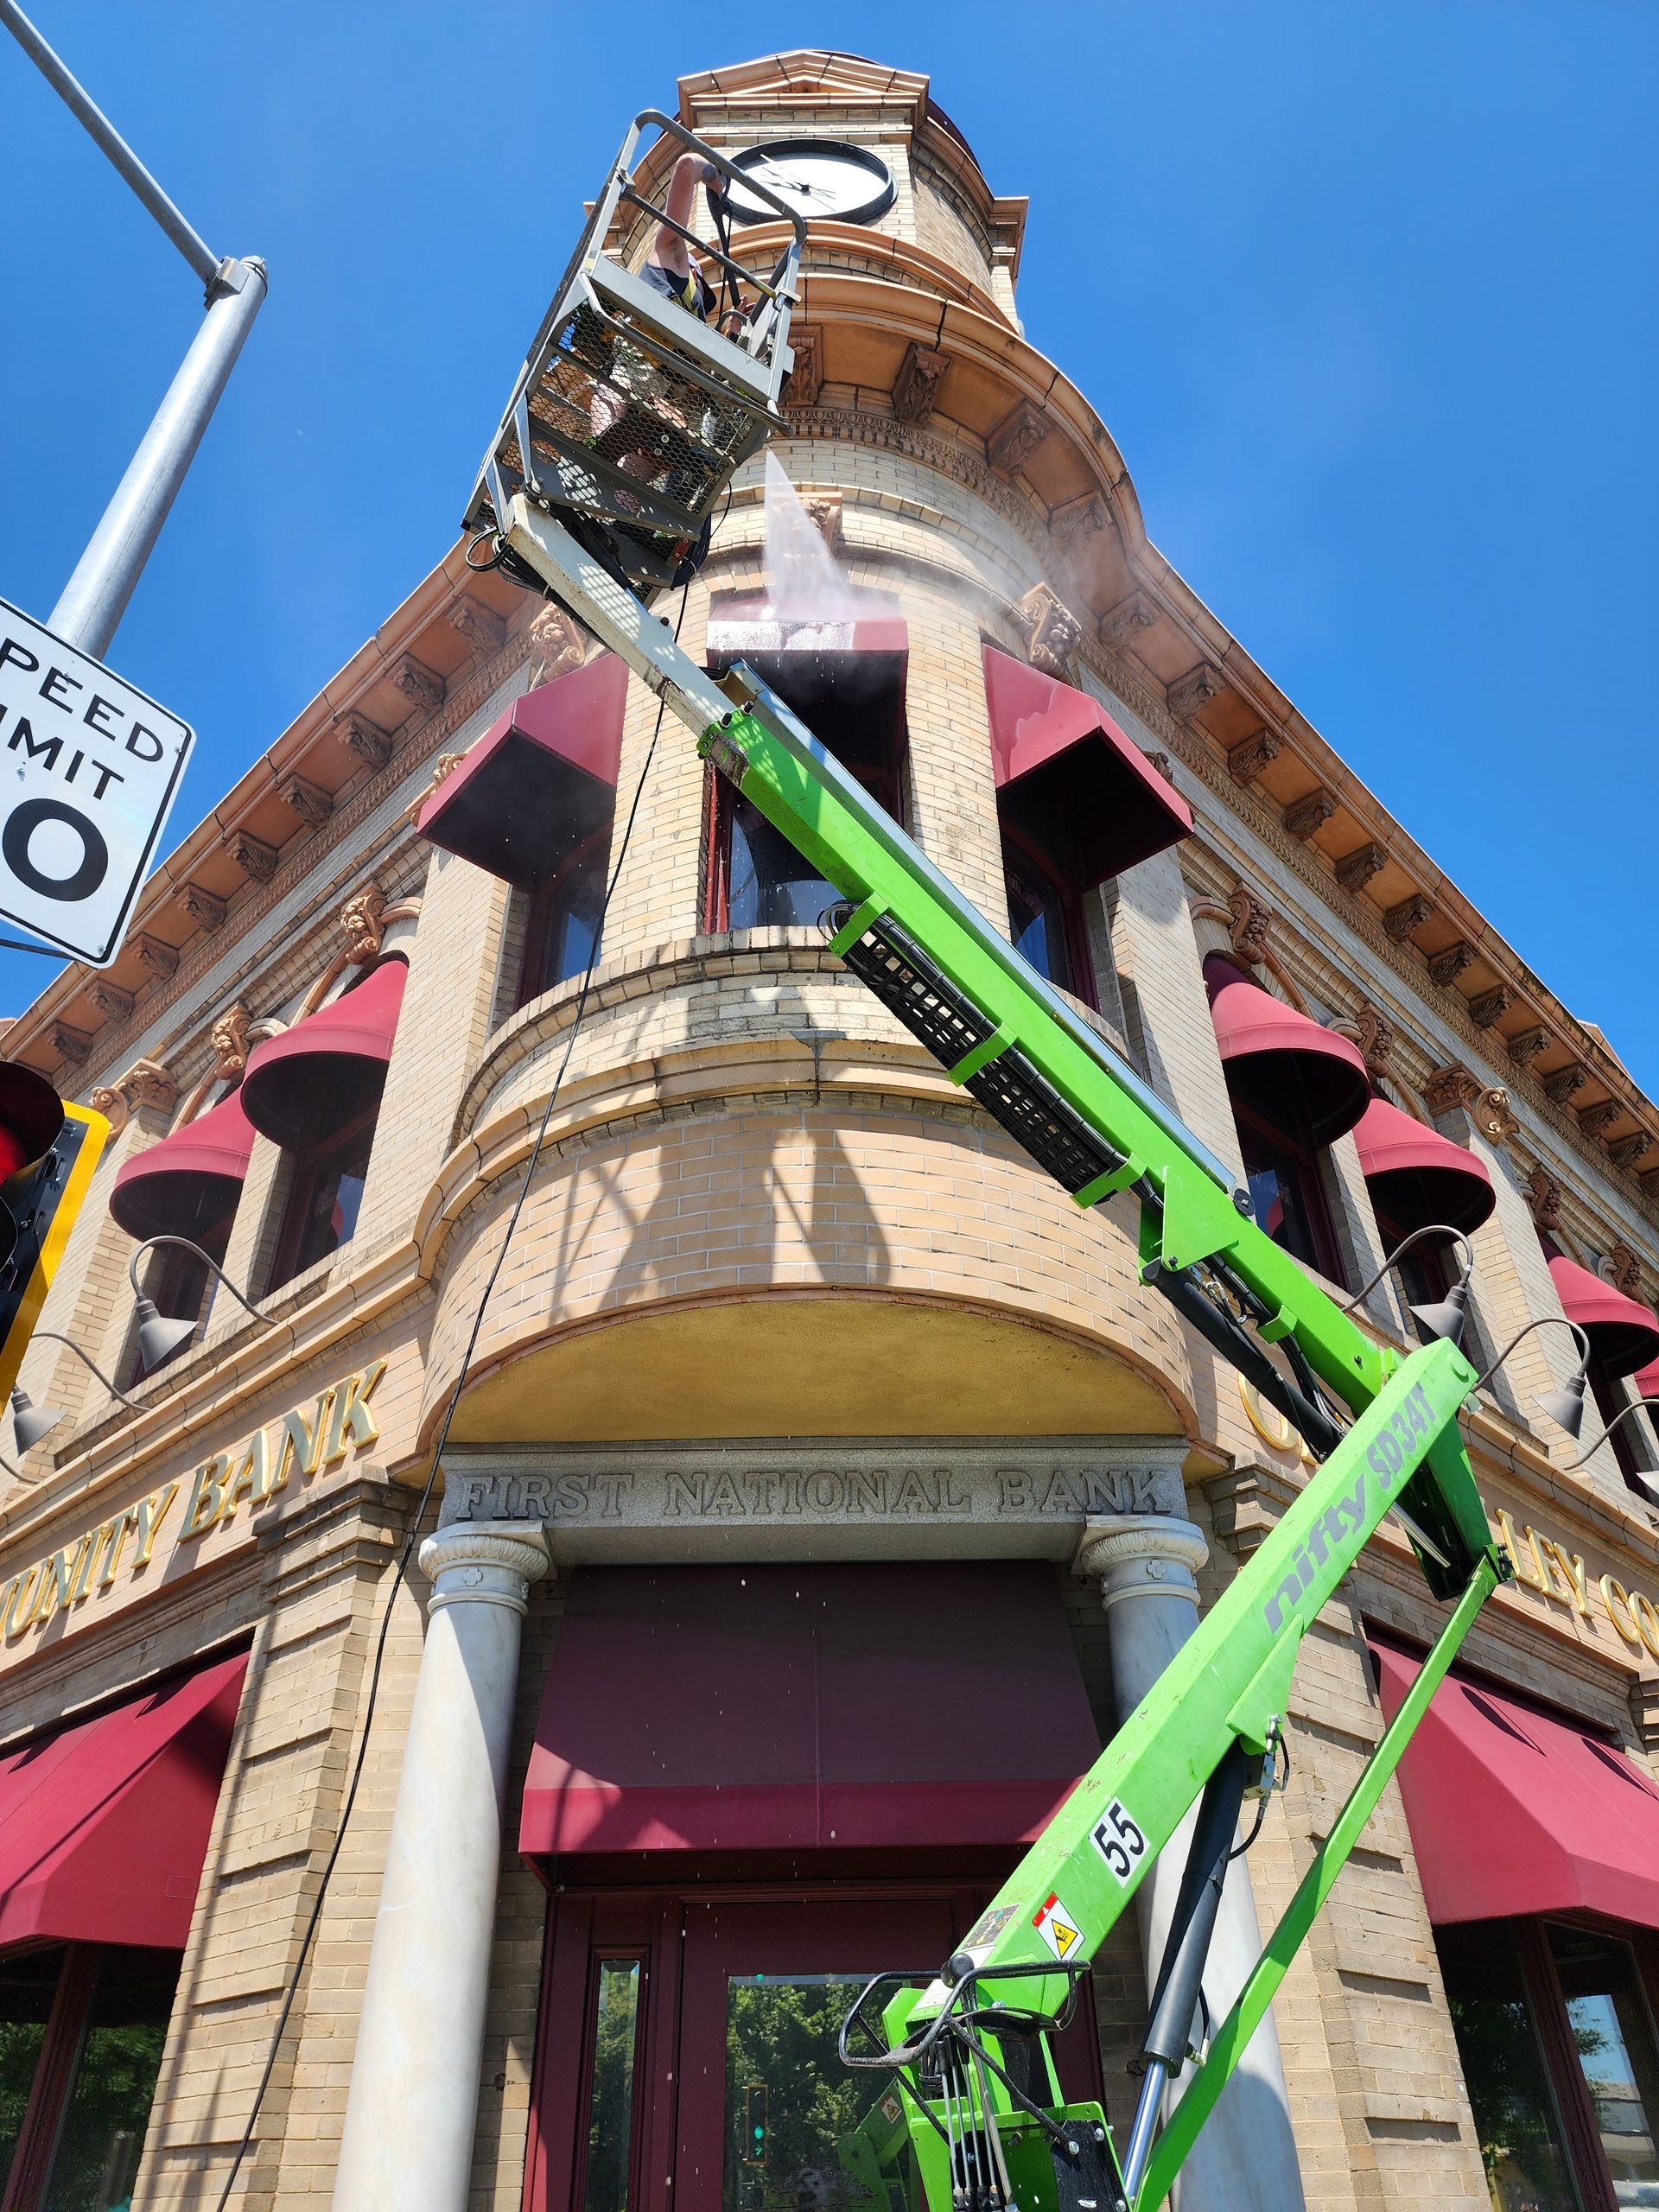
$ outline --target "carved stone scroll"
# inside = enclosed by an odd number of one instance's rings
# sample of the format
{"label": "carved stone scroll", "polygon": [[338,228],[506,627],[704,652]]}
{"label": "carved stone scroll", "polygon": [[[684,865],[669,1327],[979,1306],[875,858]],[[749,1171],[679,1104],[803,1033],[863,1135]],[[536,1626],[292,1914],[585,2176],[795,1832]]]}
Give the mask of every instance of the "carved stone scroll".
{"label": "carved stone scroll", "polygon": [[1448,989],[1477,957],[1476,947],[1465,940],[1459,939],[1452,944],[1430,957],[1427,964],[1430,978],[1440,988]]}
{"label": "carved stone scroll", "polygon": [[1027,639],[1027,656],[1033,666],[1065,681],[1071,658],[1082,644],[1083,627],[1046,583],[1038,582],[1019,603],[1017,616]]}
{"label": "carved stone scroll", "polygon": [[435,712],[442,703],[447,688],[444,679],[410,653],[404,652],[392,665],[387,673],[391,685],[408,701],[413,711]]}
{"label": "carved stone scroll", "polygon": [[1397,942],[1405,942],[1413,930],[1428,919],[1433,911],[1432,904],[1427,895],[1420,892],[1414,892],[1386,911],[1382,918],[1384,931],[1389,937]]}
{"label": "carved stone scroll", "polygon": [[334,811],[334,799],[328,792],[296,772],[291,772],[283,778],[279,785],[279,794],[284,804],[310,828],[319,828]]}
{"label": "carved stone scroll", "polygon": [[127,940],[127,949],[131,951],[146,974],[158,981],[168,981],[176,970],[180,957],[178,950],[155,936],[141,931],[134,932]]}
{"label": "carved stone scroll", "polygon": [[892,388],[893,413],[899,421],[920,427],[931,419],[940,384],[950,365],[949,357],[913,340],[908,346]]}
{"label": "carved stone scroll", "polygon": [[251,1009],[238,998],[215,1019],[209,1030],[209,1043],[215,1058],[215,1074],[221,1079],[229,1079],[243,1073],[251,1047]]}
{"label": "carved stone scroll", "polygon": [[1058,545],[1069,558],[1076,560],[1096,537],[1107,535],[1110,514],[1105,502],[1097,495],[1092,494],[1052,512],[1050,526]]}
{"label": "carved stone scroll", "polygon": [[1592,1104],[1580,1110],[1577,1117],[1580,1129],[1586,1136],[1598,1137],[1621,1117],[1624,1110],[1622,1102],[1617,1099],[1610,1098]]}
{"label": "carved stone scroll", "polygon": [[237,830],[228,833],[224,841],[224,850],[235,865],[252,881],[267,882],[275,873],[279,857],[277,849],[245,830]]}
{"label": "carved stone scroll", "polygon": [[505,637],[506,620],[473,593],[462,592],[445,612],[448,625],[481,657],[498,650]]}
{"label": "carved stone scroll", "polygon": [[1356,1016],[1357,1040],[1369,1073],[1376,1082],[1385,1078],[1390,1072],[1392,1054],[1395,1040],[1395,1031],[1383,1011],[1368,1000],[1360,1004]]}
{"label": "carved stone scroll", "polygon": [[1232,780],[1242,786],[1249,784],[1270,763],[1278,757],[1282,748],[1280,738],[1264,725],[1251,736],[1230,748],[1226,755],[1227,766]]}
{"label": "carved stone scroll", "polygon": [[1516,995],[1508,985],[1499,984],[1470,1000],[1468,1008],[1471,1019],[1478,1027],[1487,1028],[1493,1027],[1499,1018],[1516,1003]]}
{"label": "carved stone scroll", "polygon": [[392,739],[387,732],[356,710],[349,710],[339,718],[334,727],[336,734],[353,753],[371,771],[378,771],[385,766],[392,752]]}
{"label": "carved stone scroll", "polygon": [[1561,1226],[1561,1192],[1560,1185],[1541,1164],[1533,1168],[1523,1186],[1523,1192],[1535,1226],[1541,1231],[1558,1232]]}
{"label": "carved stone scroll", "polygon": [[203,930],[210,932],[216,931],[223,926],[226,918],[227,902],[222,896],[194,882],[187,881],[181,886],[177,895],[180,906],[186,914]]}
{"label": "carved stone scroll", "polygon": [[1386,864],[1387,855],[1380,844],[1372,840],[1337,861],[1335,867],[1336,878],[1344,889],[1357,896]]}
{"label": "carved stone scroll", "polygon": [[1221,672],[1207,662],[1201,662],[1168,685],[1167,696],[1169,710],[1179,720],[1192,720],[1210,703],[1224,695],[1230,688]]}
{"label": "carved stone scroll", "polygon": [[1235,956],[1249,967],[1268,962],[1274,917],[1271,910],[1245,886],[1239,886],[1227,899],[1230,944]]}
{"label": "carved stone scroll", "polygon": [[1507,1040],[1507,1051],[1513,1064],[1522,1069],[1528,1067],[1551,1043],[1549,1033],[1542,1025],[1535,1025],[1516,1033]]}
{"label": "carved stone scroll", "polygon": [[50,1034],[53,1047],[61,1059],[72,1065],[83,1065],[90,1056],[93,1040],[92,1036],[62,1021],[54,1022]]}
{"label": "carved stone scroll", "polygon": [[783,389],[784,404],[793,409],[816,406],[823,386],[823,333],[818,326],[792,325],[789,336],[794,361]]}
{"label": "carved stone scroll", "polygon": [[540,608],[532,620],[528,632],[531,665],[530,688],[533,690],[583,665],[587,652],[587,633],[569,613],[550,603]]}
{"label": "carved stone scroll", "polygon": [[993,473],[1008,481],[1018,476],[1048,435],[1048,422],[1039,410],[1023,401],[993,434],[988,442],[987,457]]}
{"label": "carved stone scroll", "polygon": [[117,1078],[115,1087],[131,1112],[143,1108],[170,1114],[177,1104],[177,1084],[167,1069],[153,1060],[141,1059]]}
{"label": "carved stone scroll", "polygon": [[370,884],[353,894],[341,908],[338,920],[346,939],[346,958],[361,965],[378,957],[384,934],[383,920],[387,903],[385,894],[377,885]]}
{"label": "carved stone scroll", "polygon": [[1573,1061],[1544,1076],[1542,1082],[1546,1095],[1553,1103],[1564,1106],[1588,1081],[1588,1071],[1580,1062]]}
{"label": "carved stone scroll", "polygon": [[1306,842],[1336,811],[1338,802],[1331,792],[1322,785],[1284,808],[1283,819],[1287,831],[1300,842]]}
{"label": "carved stone scroll", "polygon": [[1157,610],[1147,598],[1137,592],[1129,594],[1099,617],[1098,632],[1102,644],[1113,652],[1133,651],[1141,633],[1154,627],[1158,620]]}

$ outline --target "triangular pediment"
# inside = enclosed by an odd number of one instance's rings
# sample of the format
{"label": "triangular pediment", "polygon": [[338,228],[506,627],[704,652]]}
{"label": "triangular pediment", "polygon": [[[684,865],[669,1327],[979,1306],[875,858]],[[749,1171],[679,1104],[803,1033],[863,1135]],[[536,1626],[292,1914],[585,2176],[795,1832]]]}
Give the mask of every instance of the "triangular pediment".
{"label": "triangular pediment", "polygon": [[822,49],[796,49],[689,75],[679,81],[681,119],[693,127],[727,111],[753,112],[756,108],[811,106],[887,110],[918,123],[926,108],[929,79],[925,74],[901,70],[848,54]]}

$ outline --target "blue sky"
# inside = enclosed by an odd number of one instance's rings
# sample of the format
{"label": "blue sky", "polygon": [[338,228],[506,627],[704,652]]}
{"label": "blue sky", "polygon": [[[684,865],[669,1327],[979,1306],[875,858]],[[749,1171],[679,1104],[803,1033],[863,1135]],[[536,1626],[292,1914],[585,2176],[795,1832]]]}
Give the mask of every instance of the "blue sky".
{"label": "blue sky", "polygon": [[[198,820],[451,542],[474,467],[603,166],[636,107],[671,104],[677,75],[779,46],[828,44],[926,72],[997,190],[1033,199],[1020,301],[1030,337],[1084,389],[1123,449],[1154,540],[1309,718],[1576,1013],[1601,1025],[1649,1095],[1659,1095],[1650,874],[1656,799],[1651,696],[1656,284],[1653,128],[1659,15],[1634,0],[1223,4],[818,6],[766,22],[747,10],[373,0],[234,8],[190,0],[35,0],[35,17],[218,251],[267,256],[271,296],[109,659],[200,730],[169,842]],[[188,272],[12,46],[0,37],[0,270],[7,340],[0,348],[0,594],[44,618],[197,323],[199,294]],[[47,961],[0,954],[0,1011],[16,1011],[53,973]]]}

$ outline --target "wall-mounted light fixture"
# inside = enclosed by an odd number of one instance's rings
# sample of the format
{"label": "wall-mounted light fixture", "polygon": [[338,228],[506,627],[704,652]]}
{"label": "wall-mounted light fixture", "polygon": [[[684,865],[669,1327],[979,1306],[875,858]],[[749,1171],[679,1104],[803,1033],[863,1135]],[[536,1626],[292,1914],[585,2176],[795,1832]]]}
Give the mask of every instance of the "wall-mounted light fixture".
{"label": "wall-mounted light fixture", "polygon": [[[15,1446],[20,1455],[27,1453],[67,1416],[62,1408],[35,1405],[22,1387],[13,1389],[10,1398]],[[30,1342],[55,1341],[66,1346],[86,1366],[113,1398],[130,1407],[138,1409],[137,1403],[109,1379],[77,1343],[58,1332],[36,1330]]]}
{"label": "wall-mounted light fixture", "polygon": [[1560,1325],[1571,1331],[1580,1354],[1579,1366],[1564,1385],[1539,1393],[1535,1403],[1575,1440],[1580,1437],[1583,1425],[1588,1363],[1591,1356],[1589,1340],[1584,1328],[1562,1316],[1547,1315],[1529,1322],[1521,1330],[1473,1385],[1471,1395],[1481,1389],[1527,1335],[1547,1325]]}
{"label": "wall-mounted light fixture", "polygon": [[1411,1232],[1390,1255],[1381,1269],[1343,1309],[1351,1313],[1388,1274],[1412,1246],[1426,1237],[1436,1236],[1453,1239],[1461,1248],[1462,1272],[1444,1300],[1410,1306],[1408,1311],[1429,1337],[1460,1344],[1465,1321],[1474,1253],[1467,1236],[1447,1224],[1427,1224]]}
{"label": "wall-mounted light fixture", "polygon": [[269,1328],[280,1325],[259,1312],[229,1279],[216,1262],[196,1243],[175,1235],[159,1235],[145,1240],[134,1249],[129,1264],[130,1281],[134,1294],[139,1363],[145,1374],[149,1374],[194,1333],[199,1319],[162,1316],[155,1303],[141,1288],[137,1278],[138,1262],[145,1253],[162,1246],[179,1247],[193,1254],[255,1319]]}

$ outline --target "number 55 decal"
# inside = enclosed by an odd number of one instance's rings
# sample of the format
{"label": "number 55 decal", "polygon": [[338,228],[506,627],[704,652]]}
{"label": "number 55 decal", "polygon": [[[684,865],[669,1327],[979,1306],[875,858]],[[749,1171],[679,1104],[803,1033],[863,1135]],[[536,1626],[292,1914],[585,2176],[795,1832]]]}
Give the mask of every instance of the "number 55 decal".
{"label": "number 55 decal", "polygon": [[1092,1832],[1092,1841],[1112,1874],[1121,1883],[1127,1882],[1135,1863],[1144,1855],[1147,1848],[1145,1835],[1115,1799]]}

